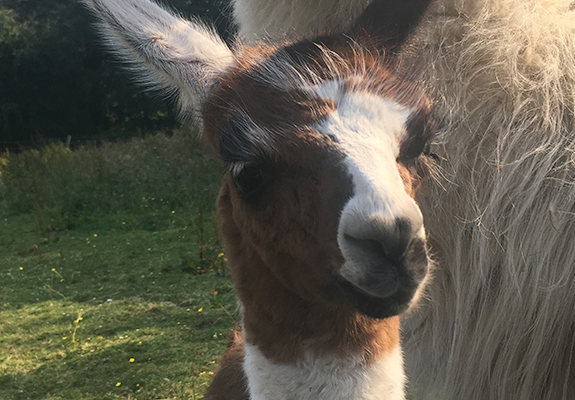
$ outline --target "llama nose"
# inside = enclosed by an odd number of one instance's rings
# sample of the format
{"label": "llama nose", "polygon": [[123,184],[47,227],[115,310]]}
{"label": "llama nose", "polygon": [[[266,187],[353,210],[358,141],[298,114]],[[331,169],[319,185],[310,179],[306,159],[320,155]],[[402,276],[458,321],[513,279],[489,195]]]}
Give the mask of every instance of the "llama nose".
{"label": "llama nose", "polygon": [[362,292],[374,297],[383,299],[401,293],[414,293],[427,276],[428,262],[423,224],[423,217],[415,201],[407,196],[388,196],[381,201],[373,201],[375,195],[354,197],[346,206],[342,214],[338,231],[338,243],[345,262],[337,272],[338,276]]}
{"label": "llama nose", "polygon": [[339,271],[340,275],[366,292],[377,297],[385,297],[394,293],[399,290],[415,291],[420,283],[424,281],[428,272],[428,263],[423,224],[423,218],[417,206],[413,203],[414,207],[404,207],[401,213],[397,213],[393,216],[379,212],[342,215],[339,236],[339,244],[346,261]]}
{"label": "llama nose", "polygon": [[374,217],[357,224],[351,224],[343,233],[343,237],[348,246],[355,251],[368,255],[376,259],[385,260],[392,264],[399,264],[404,258],[417,233],[421,230],[421,225],[417,220],[413,221],[405,218],[397,218],[391,224],[387,221],[381,221]]}

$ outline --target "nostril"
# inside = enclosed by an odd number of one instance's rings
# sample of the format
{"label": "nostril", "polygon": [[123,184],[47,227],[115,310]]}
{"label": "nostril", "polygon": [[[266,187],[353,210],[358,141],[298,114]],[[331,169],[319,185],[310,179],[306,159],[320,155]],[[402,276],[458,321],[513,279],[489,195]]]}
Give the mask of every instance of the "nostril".
{"label": "nostril", "polygon": [[347,242],[355,248],[383,258],[388,258],[384,247],[382,243],[376,240],[366,239],[362,239],[356,238],[348,234],[344,234],[344,237]]}
{"label": "nostril", "polygon": [[344,234],[344,237],[347,243],[356,251],[358,251],[376,259],[385,260],[392,263],[398,263],[402,260],[408,245],[399,244],[397,240],[381,240],[357,238],[348,234]]}
{"label": "nostril", "polygon": [[403,259],[410,244],[413,239],[414,232],[409,221],[405,219],[397,218],[393,224],[371,223],[374,221],[367,221],[367,223],[351,225],[343,234],[344,240],[351,246],[357,250],[376,256],[383,257],[389,261],[395,263],[399,262]]}
{"label": "nostril", "polygon": [[370,218],[350,218],[343,221],[338,237],[338,243],[345,261],[341,268],[337,272],[340,277],[367,294],[380,298],[386,298],[401,293],[414,293],[427,274],[428,268],[427,252],[425,242],[425,235],[420,226],[416,232],[417,224],[411,225],[409,219],[391,219],[371,215]]}

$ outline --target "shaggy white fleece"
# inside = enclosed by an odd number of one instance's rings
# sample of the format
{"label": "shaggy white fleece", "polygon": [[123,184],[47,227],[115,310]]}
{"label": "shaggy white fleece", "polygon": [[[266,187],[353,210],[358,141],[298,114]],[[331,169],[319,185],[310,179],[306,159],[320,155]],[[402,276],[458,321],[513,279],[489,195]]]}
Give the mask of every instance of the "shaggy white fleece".
{"label": "shaggy white fleece", "polygon": [[575,153],[575,13],[571,1],[511,0],[442,2],[415,43],[416,49],[403,65],[429,65],[424,80],[446,111],[449,127],[441,139],[439,149],[445,179],[442,186],[428,187],[428,192],[420,202],[439,264],[427,303],[404,324],[406,360],[411,377],[421,388],[418,398],[426,398],[432,388],[445,398],[467,400],[490,399],[524,399],[555,400],[575,398]]}

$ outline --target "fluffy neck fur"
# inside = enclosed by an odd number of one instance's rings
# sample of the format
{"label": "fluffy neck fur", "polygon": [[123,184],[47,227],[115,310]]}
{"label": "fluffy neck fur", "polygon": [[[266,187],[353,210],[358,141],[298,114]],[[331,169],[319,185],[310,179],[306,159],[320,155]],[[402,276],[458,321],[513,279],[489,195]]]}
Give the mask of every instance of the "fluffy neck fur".
{"label": "fluffy neck fur", "polygon": [[246,354],[244,362],[244,369],[247,376],[250,396],[251,400],[284,400],[289,399],[308,400],[399,400],[404,399],[404,377],[401,353],[398,347],[378,361],[369,364],[360,356],[344,358],[326,354],[320,355],[309,352],[299,361],[289,364],[281,364],[275,363],[263,355],[257,346],[248,344],[245,348]]}
{"label": "fluffy neck fur", "polygon": [[[245,354],[243,365],[251,400],[403,400],[405,379],[399,341],[399,317],[394,317],[383,320],[371,319],[351,310],[333,309],[318,303],[309,303],[304,300],[291,298],[292,294],[276,281],[268,280],[267,285],[272,298],[249,299],[250,303],[243,307],[244,343]],[[249,297],[240,293],[241,298]]]}

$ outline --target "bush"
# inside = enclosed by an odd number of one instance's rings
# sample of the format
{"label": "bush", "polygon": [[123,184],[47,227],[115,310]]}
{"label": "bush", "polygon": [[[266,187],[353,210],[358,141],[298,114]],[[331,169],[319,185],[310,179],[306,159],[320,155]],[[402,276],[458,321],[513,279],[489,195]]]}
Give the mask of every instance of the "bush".
{"label": "bush", "polygon": [[17,154],[5,153],[0,159],[0,203],[6,213],[17,214],[33,212],[36,220],[37,230],[70,228],[87,216],[97,214],[106,214],[147,209],[153,214],[163,210],[186,209],[207,212],[213,210],[219,179],[219,165],[199,141],[195,132],[177,132],[173,135],[160,134],[116,143],[106,142],[98,146],[87,146],[72,150],[60,141],[38,150],[28,150]]}

